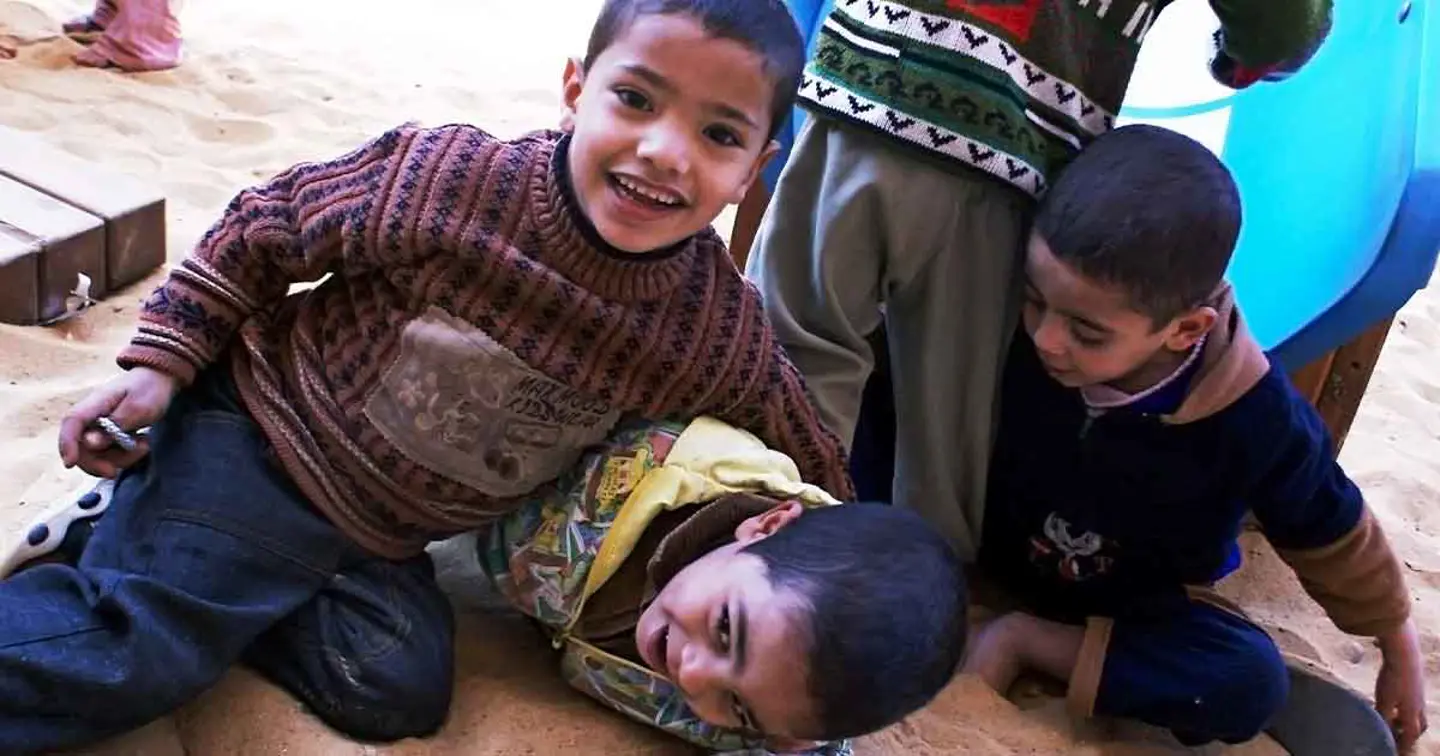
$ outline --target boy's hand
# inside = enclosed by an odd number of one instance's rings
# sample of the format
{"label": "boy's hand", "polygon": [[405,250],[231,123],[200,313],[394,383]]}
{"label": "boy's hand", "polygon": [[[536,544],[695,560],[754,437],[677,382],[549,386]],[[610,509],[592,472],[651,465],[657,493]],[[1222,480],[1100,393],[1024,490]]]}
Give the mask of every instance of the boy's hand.
{"label": "boy's hand", "polygon": [[1401,749],[1410,748],[1428,727],[1425,710],[1424,671],[1417,632],[1412,620],[1407,622],[1398,629],[1377,639],[1382,653],[1382,664],[1376,684],[1376,709],[1391,726]]}
{"label": "boy's hand", "polygon": [[132,433],[159,420],[180,388],[178,380],[167,374],[145,367],[135,367],[92,393],[73,407],[60,423],[59,452],[66,469],[77,466],[89,474],[105,478],[113,478],[122,470],[138,461],[148,453],[148,442],[139,436],[135,448],[128,451],[121,448],[105,433],[94,425],[99,418],[108,417],[123,430]]}
{"label": "boy's hand", "polygon": [[1223,86],[1237,90],[1246,88],[1260,81],[1277,82],[1287,79],[1309,63],[1328,36],[1331,26],[1331,19],[1326,15],[1319,36],[1311,45],[1294,58],[1266,66],[1250,67],[1243,65],[1226,53],[1226,37],[1223,29],[1215,31],[1212,36],[1212,55],[1210,66],[1212,77]]}

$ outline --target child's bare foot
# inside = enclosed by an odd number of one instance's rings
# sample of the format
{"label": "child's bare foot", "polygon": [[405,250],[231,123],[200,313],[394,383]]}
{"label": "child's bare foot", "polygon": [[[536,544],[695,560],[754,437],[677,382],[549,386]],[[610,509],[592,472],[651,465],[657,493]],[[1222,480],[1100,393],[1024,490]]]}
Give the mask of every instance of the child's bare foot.
{"label": "child's bare foot", "polygon": [[1006,695],[1021,671],[1021,660],[1015,640],[1015,614],[1007,614],[989,621],[973,630],[967,644],[966,654],[961,673],[977,675],[1002,696]]}
{"label": "child's bare foot", "polygon": [[179,63],[178,57],[159,55],[143,57],[119,53],[113,45],[109,44],[107,38],[101,36],[94,43],[73,55],[73,60],[82,67],[117,70],[130,73],[136,73],[165,70],[176,67]]}
{"label": "child's bare foot", "polygon": [[74,61],[80,66],[94,68],[111,68],[115,67],[114,63],[102,53],[92,48],[86,48],[76,53],[73,57]]}

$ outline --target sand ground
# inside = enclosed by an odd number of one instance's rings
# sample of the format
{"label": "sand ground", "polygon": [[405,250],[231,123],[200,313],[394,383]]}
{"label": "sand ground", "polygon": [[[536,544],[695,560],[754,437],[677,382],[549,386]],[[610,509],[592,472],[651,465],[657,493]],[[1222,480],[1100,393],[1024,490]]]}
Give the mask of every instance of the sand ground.
{"label": "sand ground", "polygon": [[[206,0],[184,9],[189,58],[177,71],[135,76],[79,69],[68,60],[76,45],[57,36],[58,22],[86,8],[76,0],[0,1],[0,39],[19,48],[15,60],[0,60],[0,124],[39,134],[70,152],[156,181],[168,195],[170,260],[179,260],[237,190],[299,161],[339,155],[383,129],[411,119],[431,124],[470,120],[504,136],[555,123],[563,57],[580,52],[597,0],[509,3],[494,0],[407,0],[403,13],[362,13],[343,0]],[[334,756],[385,754],[687,753],[688,749],[608,713],[564,687],[545,648],[516,616],[496,606],[467,574],[460,549],[450,549],[447,572],[460,610],[458,689],[452,722],[437,739],[379,748],[348,742],[316,723],[280,692],[240,669],[177,715],[87,753],[112,755],[227,754]],[[1440,377],[1440,290],[1424,290],[1401,314],[1342,460],[1366,491],[1408,568],[1433,689],[1440,686],[1440,507]],[[54,455],[56,423],[69,405],[114,374],[113,354],[130,334],[139,301],[163,275],[158,273],[65,325],[49,329],[0,326],[0,480],[0,537],[12,537],[50,500],[75,484]],[[1065,721],[1058,702],[1040,699],[1019,708],[962,677],[926,711],[859,746],[866,754],[1162,754],[1176,750],[1145,731],[1077,731]],[[1228,586],[1294,652],[1313,659],[1361,690],[1369,691],[1379,659],[1374,647],[1334,631],[1263,544],[1254,542],[1246,570]],[[1226,753],[1275,754],[1275,745],[1259,742]],[[1420,752],[1440,755],[1440,738],[1429,737]]]}

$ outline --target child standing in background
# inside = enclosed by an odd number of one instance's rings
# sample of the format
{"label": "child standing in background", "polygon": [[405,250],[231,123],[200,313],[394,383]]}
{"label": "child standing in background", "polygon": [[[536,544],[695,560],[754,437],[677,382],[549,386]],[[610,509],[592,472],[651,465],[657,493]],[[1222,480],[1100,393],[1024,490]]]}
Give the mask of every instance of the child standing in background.
{"label": "child standing in background", "polygon": [[[802,131],[758,233],[746,274],[760,287],[779,338],[811,388],[823,419],[848,445],[854,434],[864,386],[876,360],[868,339],[885,320],[896,395],[895,503],[917,509],[953,541],[968,560],[974,556],[980,529],[999,369],[1018,315],[1018,262],[1033,202],[1082,146],[1112,128],[1144,37],[1168,1],[1134,0],[840,0],[825,21],[800,89],[801,102],[814,116]],[[1221,23],[1212,70],[1219,81],[1237,88],[1295,69],[1309,58],[1327,34],[1331,0],[1210,0]]]}
{"label": "child standing in background", "polygon": [[111,67],[131,72],[164,70],[178,66],[181,60],[182,41],[175,0],[98,0],[95,9],[89,14],[74,19],[62,25],[63,33],[88,47],[75,55],[75,61],[82,66],[100,68]]}

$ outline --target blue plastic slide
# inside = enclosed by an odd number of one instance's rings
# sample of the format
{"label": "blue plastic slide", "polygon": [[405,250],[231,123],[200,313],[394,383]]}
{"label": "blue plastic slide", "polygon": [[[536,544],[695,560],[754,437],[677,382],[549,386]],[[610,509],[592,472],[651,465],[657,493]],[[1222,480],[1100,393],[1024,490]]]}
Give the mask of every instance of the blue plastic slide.
{"label": "blue plastic slide", "polygon": [[[1212,81],[1208,73],[1209,35],[1217,23],[1205,0],[1179,0],[1162,13],[1146,40],[1119,122],[1150,122],[1185,133],[1214,149],[1234,172],[1244,198],[1244,231],[1230,275],[1256,337],[1290,371],[1339,346],[1396,312],[1430,277],[1440,245],[1440,3],[1435,0],[1336,0],[1332,35],[1304,71],[1282,83],[1261,83],[1236,94]],[[832,1],[787,0],[812,46]],[[798,108],[784,137],[786,153],[804,115]],[[778,159],[764,178],[772,189],[781,167]]]}

